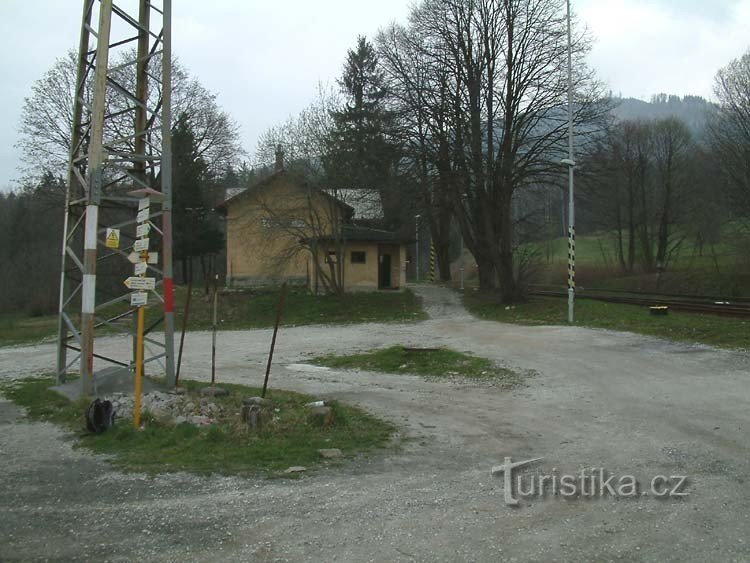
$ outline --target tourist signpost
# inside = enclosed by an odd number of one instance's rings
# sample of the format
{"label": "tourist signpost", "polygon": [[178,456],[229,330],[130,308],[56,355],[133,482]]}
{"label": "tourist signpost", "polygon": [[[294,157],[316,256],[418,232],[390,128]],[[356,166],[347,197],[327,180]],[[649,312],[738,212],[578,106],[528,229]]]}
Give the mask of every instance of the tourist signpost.
{"label": "tourist signpost", "polygon": [[136,232],[136,239],[133,245],[133,252],[128,256],[128,260],[134,264],[134,275],[123,281],[124,285],[133,291],[130,296],[130,305],[137,308],[134,395],[133,424],[136,429],[140,428],[142,380],[144,368],[144,326],[145,308],[148,304],[148,292],[156,289],[156,278],[147,276],[149,264],[155,264],[158,260],[158,254],[149,252],[150,214],[150,205],[152,197],[161,197],[158,192],[143,189],[130,193],[139,198]]}

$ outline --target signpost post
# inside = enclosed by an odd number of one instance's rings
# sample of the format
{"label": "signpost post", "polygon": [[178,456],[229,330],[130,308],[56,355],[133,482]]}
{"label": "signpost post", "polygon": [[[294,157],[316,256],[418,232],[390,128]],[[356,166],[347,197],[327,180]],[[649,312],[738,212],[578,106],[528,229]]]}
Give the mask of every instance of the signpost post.
{"label": "signpost post", "polygon": [[134,275],[123,281],[124,285],[133,291],[130,296],[130,305],[137,308],[134,392],[133,425],[135,429],[140,429],[142,379],[144,367],[144,326],[145,308],[148,302],[148,292],[156,289],[156,278],[146,276],[149,264],[155,263],[159,257],[154,253],[149,252],[150,212],[151,197],[161,197],[161,194],[153,190],[135,190],[129,194],[140,198],[138,208],[136,233],[137,237],[133,245],[134,251],[128,257],[129,261],[134,264]]}

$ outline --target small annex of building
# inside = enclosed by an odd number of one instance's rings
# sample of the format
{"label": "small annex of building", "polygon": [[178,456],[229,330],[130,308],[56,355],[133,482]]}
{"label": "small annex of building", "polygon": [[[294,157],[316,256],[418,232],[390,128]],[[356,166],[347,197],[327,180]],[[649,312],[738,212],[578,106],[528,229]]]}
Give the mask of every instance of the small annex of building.
{"label": "small annex of building", "polygon": [[406,242],[397,233],[358,223],[357,204],[351,194],[360,194],[370,220],[373,213],[372,192],[346,190],[345,196],[349,203],[337,192],[312,187],[304,178],[284,169],[278,154],[276,172],[252,187],[234,194],[216,208],[226,217],[226,236],[227,284],[234,287],[272,285],[284,282],[307,286],[315,293],[325,292],[333,275],[345,292],[404,289],[406,282]]}

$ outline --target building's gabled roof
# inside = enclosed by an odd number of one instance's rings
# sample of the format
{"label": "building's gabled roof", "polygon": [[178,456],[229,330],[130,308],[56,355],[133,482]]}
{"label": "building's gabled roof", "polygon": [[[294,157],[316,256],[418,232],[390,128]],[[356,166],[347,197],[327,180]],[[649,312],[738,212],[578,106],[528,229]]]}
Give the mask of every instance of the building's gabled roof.
{"label": "building's gabled roof", "polygon": [[372,189],[359,189],[346,188],[342,189],[324,189],[325,192],[354,209],[353,219],[358,220],[382,220],[384,217],[383,207],[380,192]]}
{"label": "building's gabled roof", "polygon": [[224,202],[228,201],[246,190],[248,188],[240,187],[229,187],[225,189],[225,197]]}
{"label": "building's gabled roof", "polygon": [[[301,187],[305,188],[309,186],[308,182],[304,178],[283,169],[272,174],[251,187],[244,189],[232,189],[232,195],[224,201],[216,206],[216,210],[225,212],[232,205],[239,202],[248,196],[255,193],[269,185],[274,181],[285,176],[292,182],[297,184]],[[350,216],[354,212],[354,208],[322,189],[316,188],[312,188],[312,190],[336,203],[346,210]]]}

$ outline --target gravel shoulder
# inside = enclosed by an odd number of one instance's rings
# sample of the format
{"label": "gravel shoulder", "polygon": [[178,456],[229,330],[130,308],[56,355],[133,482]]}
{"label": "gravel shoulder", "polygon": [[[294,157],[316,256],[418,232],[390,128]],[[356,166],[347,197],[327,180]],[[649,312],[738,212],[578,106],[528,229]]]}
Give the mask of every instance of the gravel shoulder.
{"label": "gravel shoulder", "polygon": [[[184,561],[242,560],[255,561],[603,561],[610,560],[687,561],[750,560],[750,496],[744,487],[750,467],[749,355],[621,333],[565,327],[524,327],[476,320],[465,312],[453,292],[419,285],[431,320],[411,325],[382,324],[288,328],[280,331],[270,386],[348,401],[398,425],[402,440],[400,448],[308,474],[297,480],[265,480],[179,474],[153,477],[115,472],[104,459],[72,448],[72,439],[50,425],[25,421],[8,403],[0,402],[0,506],[0,560],[56,558],[65,559]],[[574,473],[582,467],[602,467],[615,474],[633,474],[646,481],[657,474],[690,476],[687,499],[527,499],[516,509],[503,503],[503,481],[490,471],[507,456],[520,460],[542,457],[539,467]],[[316,369],[298,365],[319,354],[351,353],[394,344],[444,346],[484,356],[531,374],[525,387],[508,392],[486,383]],[[272,332],[259,329],[219,334],[218,381],[260,385]],[[0,379],[48,371],[54,363],[53,345],[0,349]],[[187,334],[182,377],[207,381],[210,373],[210,333]],[[128,342],[117,337],[97,343],[108,355],[128,355]]]}

